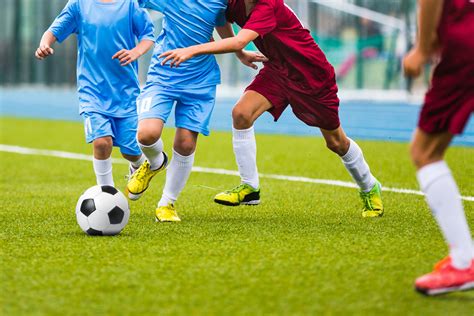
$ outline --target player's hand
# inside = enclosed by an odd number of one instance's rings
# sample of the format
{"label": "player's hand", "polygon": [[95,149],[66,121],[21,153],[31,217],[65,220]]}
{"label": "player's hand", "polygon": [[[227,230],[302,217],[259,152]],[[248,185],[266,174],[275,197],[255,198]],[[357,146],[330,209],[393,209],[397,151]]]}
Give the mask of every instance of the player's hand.
{"label": "player's hand", "polygon": [[35,53],[35,57],[40,60],[42,60],[48,57],[49,56],[54,54],[54,49],[47,45],[41,44],[40,45],[36,51]]}
{"label": "player's hand", "polygon": [[419,76],[420,76],[421,73],[424,65],[426,64],[429,59],[429,57],[422,53],[419,49],[415,47],[406,55],[403,61],[403,64],[404,72],[406,76],[415,78]]}
{"label": "player's hand", "polygon": [[194,51],[192,47],[187,47],[189,48],[185,48],[177,49],[165,52],[160,55],[159,58],[164,58],[161,63],[161,65],[166,65],[169,61],[170,63],[170,67],[177,67],[182,63],[194,57],[195,55]]}
{"label": "player's hand", "polygon": [[133,49],[131,50],[122,49],[115,54],[113,55],[112,59],[118,59],[122,67],[123,66],[127,66],[141,57],[140,53]]}
{"label": "player's hand", "polygon": [[257,62],[267,62],[268,60],[269,59],[259,52],[252,52],[243,50],[241,51],[236,53],[237,56],[242,63],[247,66],[253,69],[258,70],[258,66],[254,63]]}

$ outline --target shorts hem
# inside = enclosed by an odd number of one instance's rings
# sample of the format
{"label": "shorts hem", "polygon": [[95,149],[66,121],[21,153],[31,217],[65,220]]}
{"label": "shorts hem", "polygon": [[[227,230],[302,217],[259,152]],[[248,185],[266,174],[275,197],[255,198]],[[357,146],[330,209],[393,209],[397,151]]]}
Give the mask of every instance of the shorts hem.
{"label": "shorts hem", "polygon": [[177,128],[180,128],[189,130],[193,132],[199,133],[205,136],[209,136],[210,135],[210,131],[208,130],[195,127],[193,127],[183,124],[175,124],[176,129]]}
{"label": "shorts hem", "polygon": [[157,115],[149,115],[151,116],[147,116],[141,117],[139,115],[138,120],[139,122],[146,119],[158,119],[162,120],[165,124],[167,123],[167,119],[164,118],[164,117]]}
{"label": "shorts hem", "polygon": [[447,128],[440,129],[428,128],[424,126],[420,125],[416,126],[422,131],[427,134],[433,135],[437,134],[448,133],[452,135],[460,135],[463,133],[464,129],[461,130],[449,127]]}
{"label": "shorts hem", "polygon": [[118,147],[120,150],[121,154],[132,156],[141,156],[142,154],[143,153],[139,150],[135,152],[133,150],[127,151],[129,150],[123,150],[122,147],[118,146],[114,146],[114,147]]}
{"label": "shorts hem", "polygon": [[107,137],[112,137],[113,141],[115,139],[114,135],[112,135],[108,133],[104,134],[99,134],[98,136],[94,136],[90,138],[92,139],[90,141],[87,137],[86,142],[89,144],[100,138]]}

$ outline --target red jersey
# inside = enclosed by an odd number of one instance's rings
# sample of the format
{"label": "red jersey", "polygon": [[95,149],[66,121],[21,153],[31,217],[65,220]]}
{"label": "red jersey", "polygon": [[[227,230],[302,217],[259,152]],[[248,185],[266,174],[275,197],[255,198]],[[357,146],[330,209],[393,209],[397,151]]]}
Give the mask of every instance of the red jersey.
{"label": "red jersey", "polygon": [[303,90],[323,89],[329,84],[333,85],[333,80],[335,76],[333,67],[327,60],[323,52],[315,42],[310,33],[302,24],[291,8],[286,5],[283,0],[259,0],[248,17],[244,0],[229,0],[227,12],[227,20],[232,23],[236,23],[244,29],[252,30],[260,35],[254,42],[257,48],[270,60],[264,65],[295,83],[297,87]]}
{"label": "red jersey", "polygon": [[461,134],[474,110],[474,0],[445,0],[443,12],[438,29],[438,35],[440,47],[440,62],[435,68],[430,88],[425,99],[425,104],[420,115],[419,127],[427,133],[436,133],[448,131],[453,134]]}
{"label": "red jersey", "polygon": [[448,1],[444,1],[444,7],[442,16],[438,30],[438,35],[441,47],[441,61],[435,71],[434,76],[451,77],[453,81],[461,84],[461,81],[470,85],[474,90],[474,1],[470,0],[452,0]]}

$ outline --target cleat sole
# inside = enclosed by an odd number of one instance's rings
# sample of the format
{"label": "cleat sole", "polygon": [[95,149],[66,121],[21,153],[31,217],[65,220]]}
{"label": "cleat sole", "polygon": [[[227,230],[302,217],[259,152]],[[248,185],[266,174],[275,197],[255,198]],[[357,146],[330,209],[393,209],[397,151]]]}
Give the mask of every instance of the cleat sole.
{"label": "cleat sole", "polygon": [[366,211],[362,213],[362,217],[366,218],[370,218],[381,217],[384,215],[384,211]]}
{"label": "cleat sole", "polygon": [[474,290],[474,282],[469,282],[460,286],[444,288],[435,289],[431,289],[421,288],[415,287],[415,290],[420,293],[427,296],[434,296],[455,292],[466,291],[470,290]]}
{"label": "cleat sole", "polygon": [[252,206],[256,206],[260,204],[260,200],[245,201],[245,202],[238,203],[234,203],[222,200],[214,199],[214,202],[221,205],[228,206],[238,206],[243,205]]}

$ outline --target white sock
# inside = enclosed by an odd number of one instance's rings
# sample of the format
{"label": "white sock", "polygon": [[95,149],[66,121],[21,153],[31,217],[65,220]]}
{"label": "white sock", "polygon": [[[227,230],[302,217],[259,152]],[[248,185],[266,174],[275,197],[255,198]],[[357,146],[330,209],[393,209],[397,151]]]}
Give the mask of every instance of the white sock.
{"label": "white sock", "polygon": [[473,256],[472,241],[471,236],[464,212],[463,207],[458,188],[448,166],[444,161],[440,161],[427,165],[418,171],[417,176],[420,186],[425,195],[433,214],[437,221],[450,248],[450,255],[454,266],[459,269],[465,269],[469,267]]}
{"label": "white sock", "polygon": [[163,142],[160,137],[158,141],[153,144],[148,146],[143,144],[139,143],[139,145],[143,153],[150,164],[150,166],[151,170],[155,170],[161,167],[163,163],[164,159],[163,152],[163,146],[164,148]]}
{"label": "white sock", "polygon": [[100,160],[93,158],[93,166],[95,174],[96,174],[97,184],[101,186],[107,185],[111,186],[115,186],[114,185],[112,170],[112,160],[113,159],[109,158],[105,160]]}
{"label": "white sock", "polygon": [[190,175],[193,166],[195,154],[194,153],[188,156],[183,156],[173,150],[173,156],[166,172],[166,180],[164,188],[162,197],[157,206],[165,206],[170,203],[174,204],[183,189]]}
{"label": "white sock", "polygon": [[254,131],[253,125],[250,129],[240,130],[233,128],[233,147],[236,160],[241,178],[241,182],[249,185],[256,189],[260,188],[259,187],[259,178],[256,160],[257,153],[257,149]]}
{"label": "white sock", "polygon": [[375,177],[371,174],[370,169],[365,159],[362,151],[360,147],[350,138],[350,144],[348,152],[343,156],[341,158],[346,168],[349,172],[357,184],[363,192],[369,192],[373,188],[377,181]]}
{"label": "white sock", "polygon": [[138,160],[132,162],[131,160],[130,165],[130,169],[132,170],[132,174],[134,172],[145,162],[146,158],[143,154],[142,154]]}

